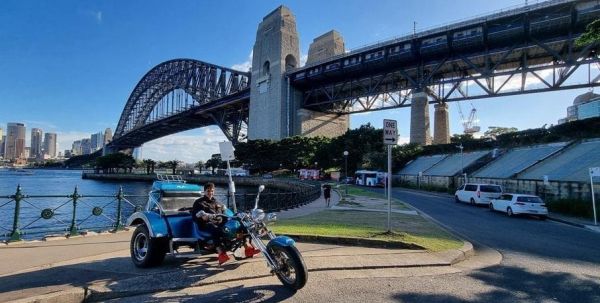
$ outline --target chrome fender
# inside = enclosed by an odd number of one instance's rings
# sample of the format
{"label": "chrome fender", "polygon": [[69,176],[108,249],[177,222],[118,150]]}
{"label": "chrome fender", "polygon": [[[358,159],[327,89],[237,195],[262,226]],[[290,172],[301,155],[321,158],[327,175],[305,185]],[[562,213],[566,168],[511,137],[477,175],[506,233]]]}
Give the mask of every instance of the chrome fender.
{"label": "chrome fender", "polygon": [[169,236],[168,228],[166,223],[164,219],[158,214],[154,212],[146,211],[141,212],[135,212],[127,219],[126,226],[137,225],[142,224],[142,223],[146,225],[150,234],[150,237],[156,238]]}

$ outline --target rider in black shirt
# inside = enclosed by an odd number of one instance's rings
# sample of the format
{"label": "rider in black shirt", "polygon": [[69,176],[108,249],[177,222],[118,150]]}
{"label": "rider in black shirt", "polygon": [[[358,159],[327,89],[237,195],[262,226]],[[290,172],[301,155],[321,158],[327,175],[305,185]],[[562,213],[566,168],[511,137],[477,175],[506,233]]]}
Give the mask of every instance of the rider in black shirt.
{"label": "rider in black shirt", "polygon": [[214,215],[223,214],[225,206],[215,200],[214,195],[215,187],[213,183],[207,183],[204,187],[204,196],[196,200],[193,205],[192,211],[193,219],[198,223],[199,228],[212,234],[214,239],[218,256],[218,261],[220,265],[226,262],[229,258],[222,246],[223,228],[222,229],[223,219],[224,218]]}
{"label": "rider in black shirt", "polygon": [[[215,241],[216,248],[218,255],[218,262],[221,265],[230,259],[222,245],[224,219],[220,216],[214,216],[224,213],[225,205],[221,204],[214,198],[215,186],[213,183],[207,183],[204,187],[204,196],[196,200],[193,205],[192,214],[200,229],[204,230],[212,234]],[[245,253],[246,257],[250,257],[261,252],[251,245],[246,243],[245,246]]]}

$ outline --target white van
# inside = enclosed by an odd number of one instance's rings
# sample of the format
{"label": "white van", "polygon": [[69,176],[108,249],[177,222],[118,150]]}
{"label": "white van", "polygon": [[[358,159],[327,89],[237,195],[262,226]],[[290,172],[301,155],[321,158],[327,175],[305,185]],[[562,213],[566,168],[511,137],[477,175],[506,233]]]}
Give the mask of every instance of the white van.
{"label": "white van", "polygon": [[479,184],[467,183],[458,188],[458,189],[455,193],[455,202],[467,202],[472,205],[481,204],[488,204],[493,199],[497,199],[502,195],[503,191],[502,187],[500,185],[488,184]]}

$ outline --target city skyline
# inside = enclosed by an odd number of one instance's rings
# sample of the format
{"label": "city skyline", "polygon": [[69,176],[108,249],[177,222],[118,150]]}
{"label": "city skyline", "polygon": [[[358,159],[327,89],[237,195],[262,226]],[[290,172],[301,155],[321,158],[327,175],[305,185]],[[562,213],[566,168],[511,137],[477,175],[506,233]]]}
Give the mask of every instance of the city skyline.
{"label": "city skyline", "polygon": [[[300,38],[300,51],[304,63],[309,45],[313,39],[332,29],[340,32],[350,50],[412,31],[416,21],[416,31],[487,13],[513,5],[523,5],[523,1],[499,1],[490,3],[462,0],[452,2],[430,1],[430,9],[426,14],[418,1],[382,1],[376,5],[363,1],[332,1],[325,3],[313,1],[296,1],[248,3],[226,2],[220,4],[178,1],[181,14],[172,13],[162,2],[150,1],[144,6],[127,3],[114,4],[97,1],[82,2],[68,1],[52,5],[28,1],[0,3],[0,28],[6,28],[0,34],[0,41],[13,41],[0,51],[0,64],[7,72],[0,76],[0,95],[7,101],[0,115],[0,125],[16,121],[57,134],[59,151],[70,148],[73,142],[109,127],[114,130],[127,98],[141,77],[155,65],[172,58],[190,58],[247,71],[258,24],[263,17],[281,4],[286,5],[295,14]],[[468,113],[472,104],[477,110],[482,132],[492,125],[525,129],[554,124],[567,115],[566,110],[577,96],[589,90],[575,90],[488,99],[460,103],[463,112]],[[205,160],[218,151],[217,143],[227,139],[217,127],[208,127],[161,138],[144,145],[144,156],[158,160],[180,159],[187,162]],[[408,141],[410,109],[404,108],[350,115],[350,129],[369,123],[380,129],[383,118],[399,120],[400,143]],[[458,112],[458,103],[450,103],[450,134],[463,133]],[[228,19],[228,30],[210,26]],[[172,20],[158,27],[151,20]],[[152,39],[161,36],[160,44]],[[40,108],[39,112],[28,108]]]}

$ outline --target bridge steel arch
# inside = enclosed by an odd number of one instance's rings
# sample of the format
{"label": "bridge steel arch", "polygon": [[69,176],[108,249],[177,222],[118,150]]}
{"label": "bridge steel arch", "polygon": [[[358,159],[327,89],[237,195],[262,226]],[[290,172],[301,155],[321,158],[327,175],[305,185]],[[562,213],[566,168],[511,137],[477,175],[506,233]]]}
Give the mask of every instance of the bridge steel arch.
{"label": "bridge steel arch", "polygon": [[[190,129],[210,125],[218,125],[228,138],[235,143],[239,140],[242,122],[247,122],[247,106],[249,94],[250,73],[238,71],[192,59],[174,59],[157,65],[144,75],[130,95],[121,115],[110,147],[118,149],[136,147],[143,143],[163,136]],[[172,104],[159,119],[151,121],[150,115],[163,98],[177,90],[183,91],[193,99],[193,103],[177,104]]]}

